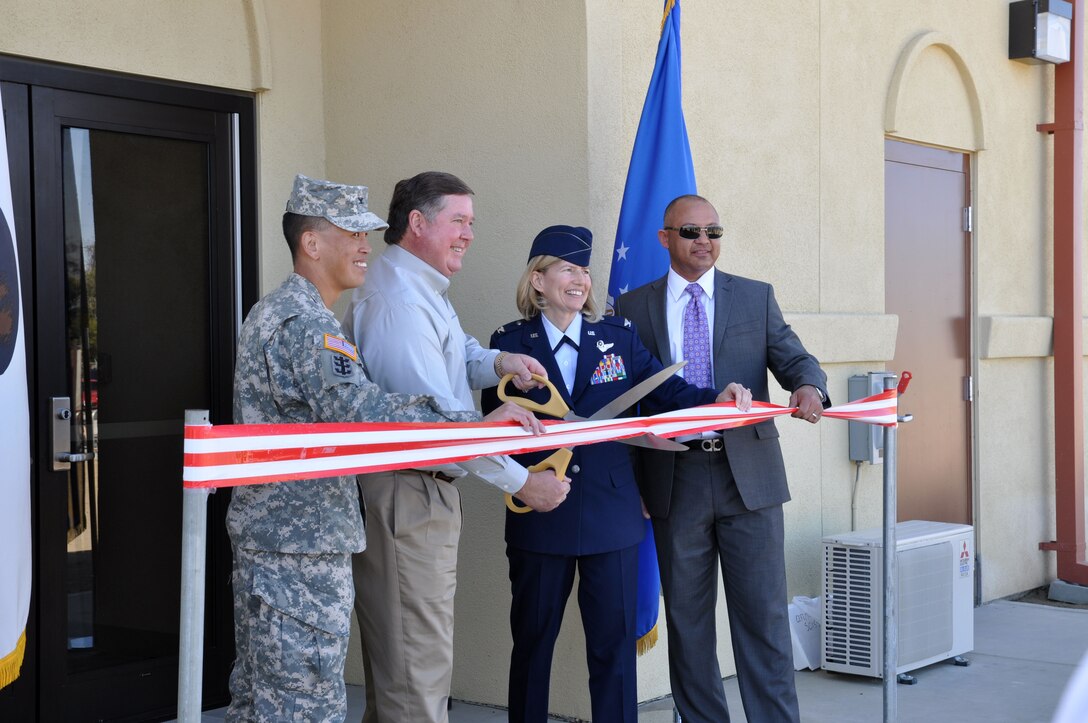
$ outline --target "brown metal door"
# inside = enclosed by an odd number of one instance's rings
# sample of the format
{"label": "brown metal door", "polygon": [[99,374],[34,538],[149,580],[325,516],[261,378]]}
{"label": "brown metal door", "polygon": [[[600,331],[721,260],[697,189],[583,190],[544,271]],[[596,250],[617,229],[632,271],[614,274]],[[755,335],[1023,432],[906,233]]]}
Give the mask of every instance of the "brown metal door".
{"label": "brown metal door", "polygon": [[970,458],[970,368],[968,268],[969,237],[964,222],[964,208],[970,205],[968,159],[965,154],[887,140],[885,147],[885,288],[887,313],[899,315],[896,352],[888,368],[898,374],[910,370],[914,379],[900,403],[900,412],[914,414],[912,423],[901,425],[898,440],[898,520],[917,519],[972,524]]}

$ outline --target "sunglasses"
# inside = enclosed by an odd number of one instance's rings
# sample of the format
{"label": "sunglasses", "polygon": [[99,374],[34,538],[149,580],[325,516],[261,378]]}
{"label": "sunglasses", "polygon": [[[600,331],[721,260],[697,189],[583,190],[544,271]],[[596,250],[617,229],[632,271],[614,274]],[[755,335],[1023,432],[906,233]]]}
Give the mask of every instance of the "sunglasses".
{"label": "sunglasses", "polygon": [[699,238],[701,232],[705,232],[708,239],[715,240],[722,238],[724,234],[724,228],[719,225],[712,225],[703,227],[692,225],[683,225],[679,227],[662,227],[666,230],[677,231],[679,236],[685,239],[694,240]]}

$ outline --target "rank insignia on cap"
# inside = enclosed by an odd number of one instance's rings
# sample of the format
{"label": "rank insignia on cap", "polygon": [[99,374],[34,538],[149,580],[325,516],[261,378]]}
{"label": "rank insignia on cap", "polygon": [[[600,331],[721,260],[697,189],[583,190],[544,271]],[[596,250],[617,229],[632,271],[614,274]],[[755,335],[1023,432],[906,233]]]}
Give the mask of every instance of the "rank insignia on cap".
{"label": "rank insignia on cap", "polygon": [[324,336],[324,347],[332,351],[337,352],[349,358],[353,361],[358,361],[358,355],[356,347],[349,342],[339,337],[326,333]]}
{"label": "rank insignia on cap", "polygon": [[340,228],[352,232],[368,232],[387,228],[387,223],[368,210],[368,189],[364,186],[351,185],[313,178],[298,174],[295,179],[285,210],[291,213],[308,216],[322,217]]}

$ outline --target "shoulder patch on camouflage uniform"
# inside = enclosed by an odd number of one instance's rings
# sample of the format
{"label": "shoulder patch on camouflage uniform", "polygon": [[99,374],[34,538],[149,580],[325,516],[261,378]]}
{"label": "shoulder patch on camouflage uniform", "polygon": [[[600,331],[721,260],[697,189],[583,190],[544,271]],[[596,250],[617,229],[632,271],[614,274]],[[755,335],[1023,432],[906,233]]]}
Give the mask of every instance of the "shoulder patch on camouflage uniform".
{"label": "shoulder patch on camouflage uniform", "polygon": [[324,348],[344,355],[354,361],[358,361],[358,353],[356,347],[346,340],[332,334],[324,333]]}
{"label": "shoulder patch on camouflage uniform", "polygon": [[344,383],[361,384],[363,377],[362,367],[359,362],[342,351],[329,348],[320,351],[320,364],[322,377],[326,387]]}

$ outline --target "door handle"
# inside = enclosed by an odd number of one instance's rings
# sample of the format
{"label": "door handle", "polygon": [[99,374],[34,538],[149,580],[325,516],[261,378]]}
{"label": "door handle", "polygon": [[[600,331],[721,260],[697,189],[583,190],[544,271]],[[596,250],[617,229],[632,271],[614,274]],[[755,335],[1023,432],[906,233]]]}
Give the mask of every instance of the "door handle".
{"label": "door handle", "polygon": [[71,464],[94,460],[94,452],[72,453],[71,448],[71,423],[72,415],[70,397],[52,397],[51,402],[52,434],[52,471],[65,471],[70,470]]}
{"label": "door handle", "polygon": [[57,456],[57,463],[66,463],[70,466],[71,463],[78,463],[93,460],[95,456],[94,453],[62,453]]}

